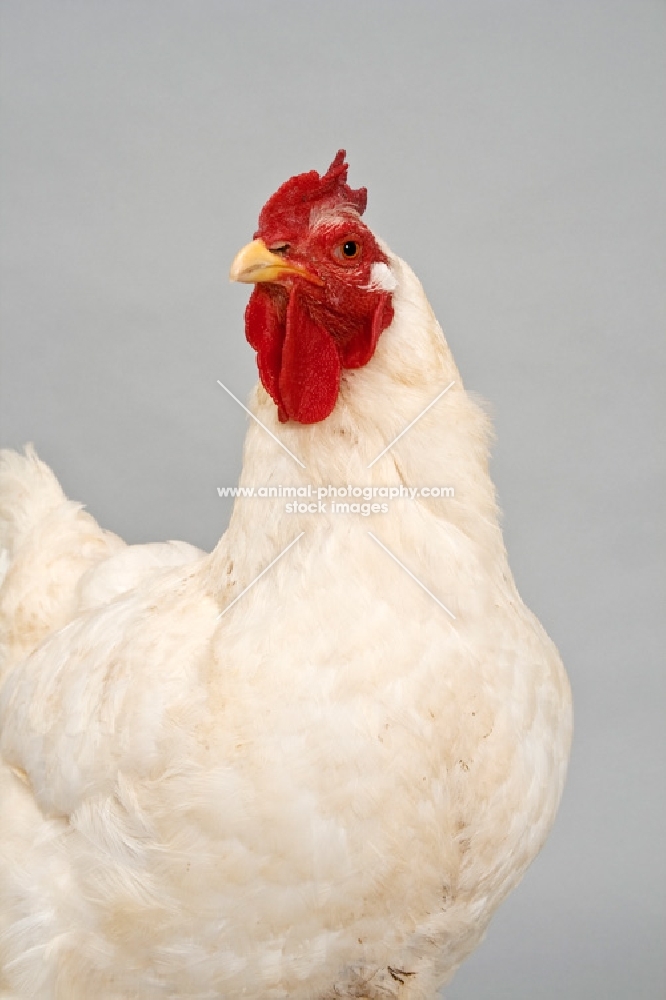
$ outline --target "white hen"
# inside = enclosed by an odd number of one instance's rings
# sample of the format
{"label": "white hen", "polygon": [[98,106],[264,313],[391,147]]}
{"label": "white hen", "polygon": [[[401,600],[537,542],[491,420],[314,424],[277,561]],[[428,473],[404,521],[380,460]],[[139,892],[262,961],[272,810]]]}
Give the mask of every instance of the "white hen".
{"label": "white hen", "polygon": [[[263,383],[254,391],[246,441],[241,486],[377,486],[373,501],[387,506],[366,516],[325,509],[286,512],[286,497],[237,498],[228,530],[210,556],[188,547],[127,547],[64,497],[51,472],[31,453],[3,457],[0,515],[10,565],[0,595],[5,661],[0,700],[0,997],[75,1000],[368,997],[431,1000],[481,938],[494,911],[537,854],[552,824],[563,787],[571,734],[570,692],[557,651],[517,593],[506,559],[488,468],[488,420],[464,389],[444,338],[415,275],[360,222],[366,193],[348,188],[343,154],[321,178],[314,171],[291,179],[266,203],[256,238],[234,262],[233,277],[256,283],[245,320]],[[385,500],[381,491],[396,486],[453,486],[456,496]]]}

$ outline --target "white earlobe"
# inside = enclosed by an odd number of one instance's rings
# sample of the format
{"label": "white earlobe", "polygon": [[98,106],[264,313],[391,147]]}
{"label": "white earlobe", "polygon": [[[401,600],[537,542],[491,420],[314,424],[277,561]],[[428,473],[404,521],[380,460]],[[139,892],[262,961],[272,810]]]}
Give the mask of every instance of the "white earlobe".
{"label": "white earlobe", "polygon": [[374,262],[371,268],[371,279],[367,290],[380,290],[388,292],[393,292],[396,288],[398,283],[396,277],[393,272],[387,264],[383,262]]}

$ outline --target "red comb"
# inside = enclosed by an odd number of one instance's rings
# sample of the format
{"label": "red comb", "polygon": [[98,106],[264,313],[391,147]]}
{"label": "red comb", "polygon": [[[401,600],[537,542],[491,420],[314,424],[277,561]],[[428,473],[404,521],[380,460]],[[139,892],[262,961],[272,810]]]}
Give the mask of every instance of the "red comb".
{"label": "red comb", "polygon": [[348,166],[345,160],[346,150],[339,150],[326,173],[321,176],[314,170],[291,177],[271,196],[262,209],[259,219],[259,228],[255,236],[287,240],[309,226],[311,213],[314,207],[329,208],[349,208],[360,215],[364,212],[367,201],[367,192],[365,188],[353,189],[347,185]]}

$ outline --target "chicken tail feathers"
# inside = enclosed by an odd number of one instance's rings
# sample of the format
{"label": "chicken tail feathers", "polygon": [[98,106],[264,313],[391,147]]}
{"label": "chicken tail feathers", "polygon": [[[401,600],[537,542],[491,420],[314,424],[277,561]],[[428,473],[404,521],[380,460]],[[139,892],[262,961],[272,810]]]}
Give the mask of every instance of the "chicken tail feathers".
{"label": "chicken tail feathers", "polygon": [[23,454],[8,450],[0,451],[0,638],[6,666],[29,653],[51,632],[64,626],[76,611],[75,602],[76,587],[81,577],[90,567],[125,545],[117,536],[101,529],[93,517],[78,504],[67,500],[54,474],[29,444]]}
{"label": "chicken tail feathers", "polygon": [[25,455],[6,448],[0,451],[0,550],[8,567],[14,555],[35,526],[55,508],[65,502],[66,498],[55,476],[48,466],[38,458],[33,446],[29,444],[25,449]]}

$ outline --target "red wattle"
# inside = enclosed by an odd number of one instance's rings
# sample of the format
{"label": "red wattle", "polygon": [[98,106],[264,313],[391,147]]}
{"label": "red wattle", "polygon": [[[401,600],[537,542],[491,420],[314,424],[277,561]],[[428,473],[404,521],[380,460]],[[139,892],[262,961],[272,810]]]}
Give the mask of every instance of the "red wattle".
{"label": "red wattle", "polygon": [[286,334],[283,345],[279,384],[280,397],[288,417],[305,424],[321,421],[330,414],[335,405],[339,389],[341,365],[337,347],[328,331],[313,320],[300,301],[297,290],[293,290],[290,296],[286,320]]}
{"label": "red wattle", "polygon": [[265,288],[258,284],[252,292],[245,313],[245,322],[246,338],[257,353],[258,372],[263,386],[280,408],[279,386],[278,386],[284,336],[284,321],[280,322],[279,314],[275,303]]}
{"label": "red wattle", "polygon": [[272,292],[258,284],[250,297],[245,316],[247,340],[257,352],[258,371],[263,386],[277,405],[279,421],[285,422],[290,419],[306,424],[320,422],[332,412],[338,397],[342,368],[354,369],[364,366],[373,355],[380,335],[394,317],[389,293],[378,296],[373,311],[359,322],[353,333],[342,343],[335,339],[322,324],[313,319],[297,288],[292,289],[286,304],[286,292]]}
{"label": "red wattle", "polygon": [[358,368],[366,365],[373,355],[381,332],[389,325],[393,318],[394,313],[389,292],[379,298],[373,313],[360,328],[358,332],[340,349],[340,356],[342,367],[347,368]]}

